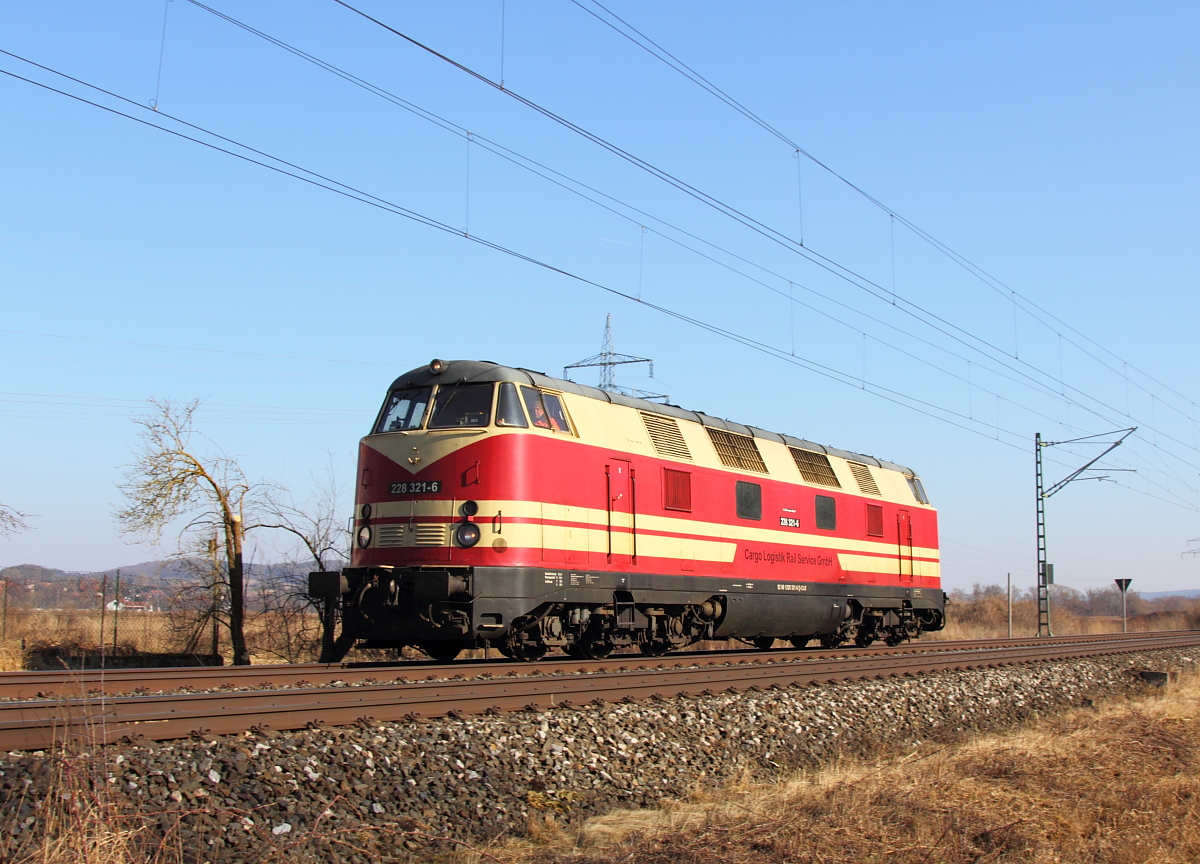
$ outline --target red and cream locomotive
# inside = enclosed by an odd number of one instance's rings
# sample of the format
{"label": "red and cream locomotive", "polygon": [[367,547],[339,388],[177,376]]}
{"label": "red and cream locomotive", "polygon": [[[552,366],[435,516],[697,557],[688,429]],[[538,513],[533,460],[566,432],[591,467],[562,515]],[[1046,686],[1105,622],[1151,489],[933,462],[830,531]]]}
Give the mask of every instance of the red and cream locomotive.
{"label": "red and cream locomotive", "polygon": [[309,593],[340,605],[341,631],[326,647],[325,661],[340,660],[353,645],[383,649],[416,646],[437,660],[449,660],[467,647],[491,645],[507,656],[534,661],[556,647],[575,657],[600,658],[623,646],[655,656],[703,639],[739,638],[765,649],[781,638],[795,645],[895,643],[944,626],[945,596],[940,588],[936,515],[915,472],[897,465],[684,410],[488,362],[436,360],[395,380],[371,432],[360,443],[351,564],[339,573],[312,573]]}

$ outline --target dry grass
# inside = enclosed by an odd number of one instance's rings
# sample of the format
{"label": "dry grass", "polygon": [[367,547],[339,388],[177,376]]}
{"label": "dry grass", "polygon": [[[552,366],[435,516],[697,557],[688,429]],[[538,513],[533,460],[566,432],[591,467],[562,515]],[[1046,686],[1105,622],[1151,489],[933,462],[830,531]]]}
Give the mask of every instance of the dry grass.
{"label": "dry grass", "polygon": [[40,800],[19,799],[10,803],[9,810],[30,813],[26,820],[12,820],[19,823],[5,831],[0,843],[0,860],[7,864],[149,864],[183,864],[185,858],[177,838],[156,836],[153,822],[124,813],[104,779],[104,767],[97,759],[65,757],[47,761],[46,766],[52,775]]}
{"label": "dry grass", "polygon": [[[965,601],[952,599],[947,608],[947,625],[944,630],[926,635],[925,639],[968,639],[1001,638],[1007,636],[1007,608],[1003,594]],[[1200,629],[1200,601],[1188,604],[1189,608],[1181,611],[1155,611],[1144,614],[1128,616],[1128,628],[1131,633],[1157,630]],[[1076,615],[1067,610],[1052,607],[1052,629],[1056,635],[1080,635],[1123,631],[1121,617]],[[1027,600],[1013,603],[1013,637],[1032,636],[1037,635],[1037,611],[1035,603]]]}
{"label": "dry grass", "polygon": [[508,864],[809,864],[960,864],[994,862],[1141,864],[1200,861],[1200,681],[1192,677],[1167,696],[1152,696],[1100,710],[1080,709],[1015,733],[983,737],[966,744],[869,762],[851,761],[772,785],[743,782],[654,810],[618,812],[592,819],[578,829],[561,828],[550,818],[533,825],[530,837],[488,851]]}
{"label": "dry grass", "polygon": [[[40,643],[73,644],[84,646],[98,646],[102,637],[100,610],[7,609],[4,615],[3,637],[0,641],[0,671],[22,670],[25,647]],[[179,639],[172,633],[167,613],[152,612],[124,612],[115,617],[111,611],[103,615],[103,643],[113,645],[115,619],[117,644],[141,652],[165,653],[179,650]]]}
{"label": "dry grass", "polygon": [[[25,668],[26,650],[35,645],[75,645],[91,648],[100,645],[102,622],[104,645],[114,645],[114,614],[110,611],[103,616],[96,610],[10,609],[5,613],[3,633],[0,639],[0,671],[15,671]],[[316,615],[291,615],[285,623],[274,613],[259,613],[246,624],[246,635],[254,663],[284,663],[289,656],[298,662],[315,662],[319,651],[319,639],[290,638],[295,630],[303,630],[306,637],[319,632],[319,622]],[[185,623],[165,612],[126,612],[116,615],[116,644],[122,648],[145,653],[184,653],[190,632]],[[219,648],[229,660],[228,632],[222,628]],[[202,652],[210,650],[211,641],[206,628],[197,648]]]}

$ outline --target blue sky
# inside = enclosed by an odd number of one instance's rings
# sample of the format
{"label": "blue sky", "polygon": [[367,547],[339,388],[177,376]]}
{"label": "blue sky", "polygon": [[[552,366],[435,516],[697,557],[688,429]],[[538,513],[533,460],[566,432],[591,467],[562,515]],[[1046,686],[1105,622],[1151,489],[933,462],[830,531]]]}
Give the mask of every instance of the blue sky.
{"label": "blue sky", "polygon": [[[0,330],[0,501],[31,514],[33,530],[0,542],[0,561],[94,570],[158,555],[117,535],[111,516],[137,431],[130,419],[148,397],[204,400],[198,423],[215,448],[239,456],[249,475],[286,484],[303,500],[329,458],[348,488],[355,446],[394,376],[435,356],[489,359],[551,372],[598,350],[605,314],[612,312],[618,350],[655,358],[656,379],[620,378],[687,407],[899,462],[918,470],[941,513],[945,584],[1034,581],[1032,442],[1142,427],[1105,465],[1136,470],[1069,487],[1048,502],[1050,555],[1060,582],[1085,590],[1127,575],[1144,591],[1196,587],[1200,561],[1180,554],[1200,532],[1196,411],[1197,227],[1198,12],[1192,4],[698,3],[604,4],[842,177],[770,135],[599,21],[592,0],[361,1],[356,7],[788,238],[776,243],[331,0],[207,4],[450,122],[450,131],[327,72],[186,0],[114,3],[6,4],[0,8],[0,48],[134,101],[136,107],[1,54],[1,69],[204,140],[182,120],[645,302],[640,303],[29,84],[0,75],[0,272],[5,312]],[[606,209],[497,156],[490,141],[609,196]],[[757,341],[776,353],[757,351],[655,310],[651,303]],[[1092,456],[1094,446],[1048,453],[1051,481]],[[995,278],[979,279],[908,227],[913,224]],[[833,370],[834,381],[790,360],[792,355]],[[853,274],[845,279],[813,263],[818,255]],[[286,551],[273,540],[255,550],[263,560]]]}

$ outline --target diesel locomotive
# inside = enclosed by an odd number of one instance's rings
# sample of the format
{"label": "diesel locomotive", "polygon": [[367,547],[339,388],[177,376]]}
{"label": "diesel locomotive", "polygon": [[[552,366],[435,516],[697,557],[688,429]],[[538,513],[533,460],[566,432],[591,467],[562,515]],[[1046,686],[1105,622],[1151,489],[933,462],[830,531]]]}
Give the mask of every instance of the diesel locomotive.
{"label": "diesel locomotive", "polygon": [[795,646],[895,643],[944,627],[945,596],[940,587],[937,521],[918,474],[902,466],[693,412],[489,362],[436,360],[395,379],[371,430],[359,443],[351,564],[339,572],[309,574],[310,595],[325,599],[328,613],[325,662],[339,661],[355,644],[367,648],[417,647],[436,660],[451,660],[464,648],[490,646],[512,659],[535,660],[556,648],[574,657],[599,659],[624,646],[656,656],[703,639],[739,639],[764,649],[783,638]]}

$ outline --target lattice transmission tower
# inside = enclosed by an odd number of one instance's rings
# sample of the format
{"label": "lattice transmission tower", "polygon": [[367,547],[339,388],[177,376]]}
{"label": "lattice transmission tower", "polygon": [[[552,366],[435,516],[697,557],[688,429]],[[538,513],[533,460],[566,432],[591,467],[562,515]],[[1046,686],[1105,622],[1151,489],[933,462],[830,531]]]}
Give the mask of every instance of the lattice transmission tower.
{"label": "lattice transmission tower", "polygon": [[649,368],[649,377],[654,378],[653,359],[615,353],[611,325],[611,314],[607,314],[601,353],[584,359],[564,367],[563,377],[570,381],[570,370],[574,369],[596,367],[600,367],[600,377],[599,388],[606,391],[652,401],[667,402],[668,396],[635,389],[622,387],[616,384],[615,368],[620,365],[647,363]]}

